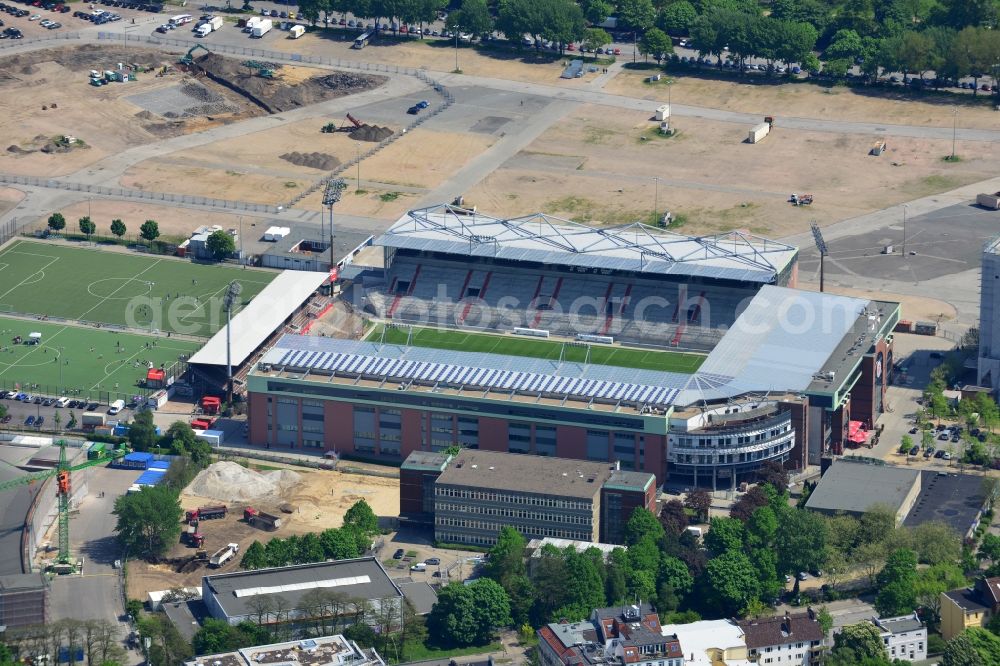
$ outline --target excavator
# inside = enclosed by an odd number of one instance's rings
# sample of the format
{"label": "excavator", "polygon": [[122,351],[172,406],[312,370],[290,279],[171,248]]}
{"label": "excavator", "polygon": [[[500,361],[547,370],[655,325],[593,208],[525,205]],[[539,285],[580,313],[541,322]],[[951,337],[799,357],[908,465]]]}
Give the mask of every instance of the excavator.
{"label": "excavator", "polygon": [[210,54],[211,50],[199,43],[190,48],[185,55],[180,58],[178,62],[183,65],[190,66],[194,64],[194,54],[199,48]]}
{"label": "excavator", "polygon": [[55,468],[22,476],[0,483],[0,493],[24,486],[42,482],[51,477],[56,476],[56,490],[58,502],[58,534],[59,550],[57,558],[51,569],[55,574],[69,574],[77,571],[77,561],[71,557],[69,542],[69,505],[71,494],[71,473],[83,470],[98,465],[105,464],[126,454],[127,450],[123,448],[107,451],[101,451],[99,456],[74,466],[68,464],[65,441],[61,439],[58,443],[60,450],[59,460]]}

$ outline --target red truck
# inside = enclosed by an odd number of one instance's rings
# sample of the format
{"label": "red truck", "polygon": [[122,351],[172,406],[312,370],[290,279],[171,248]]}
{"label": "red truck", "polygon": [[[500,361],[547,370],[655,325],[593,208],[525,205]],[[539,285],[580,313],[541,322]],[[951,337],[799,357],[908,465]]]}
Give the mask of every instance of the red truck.
{"label": "red truck", "polygon": [[189,524],[193,521],[222,518],[226,517],[228,509],[224,504],[217,506],[205,506],[192,510],[186,511],[186,519]]}
{"label": "red truck", "polygon": [[277,516],[260,511],[251,507],[244,508],[244,520],[249,524],[256,527],[267,530],[272,531],[280,527],[282,523],[281,518]]}

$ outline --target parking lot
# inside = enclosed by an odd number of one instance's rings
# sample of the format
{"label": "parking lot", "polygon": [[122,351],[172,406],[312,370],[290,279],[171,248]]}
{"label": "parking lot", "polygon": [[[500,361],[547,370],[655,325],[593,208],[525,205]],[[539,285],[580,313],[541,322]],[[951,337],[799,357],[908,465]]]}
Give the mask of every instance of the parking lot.
{"label": "parking lot", "polygon": [[[407,578],[417,582],[426,582],[435,586],[478,577],[485,555],[479,552],[439,548],[434,547],[430,533],[404,528],[386,538],[378,550],[377,556],[382,562],[390,576],[396,579]],[[426,566],[420,567],[421,562]]]}
{"label": "parking lot", "polygon": [[[7,409],[7,414],[0,421],[0,426],[5,430],[28,431],[50,431],[67,429],[71,413],[76,417],[77,423],[74,427],[79,429],[81,413],[88,411],[107,412],[109,406],[92,400],[81,400],[73,399],[63,406],[58,405],[55,398],[11,391],[0,394],[0,403]],[[119,420],[126,423],[131,417],[131,413],[127,408],[114,416]],[[58,412],[60,423],[56,427],[55,418]],[[25,396],[27,399],[16,400],[17,395]]]}
{"label": "parking lot", "polygon": [[162,5],[136,2],[108,1],[103,3],[108,9],[101,9],[96,4],[72,6],[51,0],[5,0],[0,6],[0,20],[4,21],[4,29],[0,34],[0,39],[14,39],[50,36],[51,32],[77,30],[89,24],[103,25],[123,21],[134,24],[137,17],[145,16],[162,11]]}

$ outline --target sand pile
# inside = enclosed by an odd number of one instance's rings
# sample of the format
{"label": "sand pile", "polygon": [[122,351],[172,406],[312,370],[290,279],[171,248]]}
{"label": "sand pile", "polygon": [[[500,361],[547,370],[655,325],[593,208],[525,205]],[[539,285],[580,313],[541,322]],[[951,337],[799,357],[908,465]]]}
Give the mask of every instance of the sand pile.
{"label": "sand pile", "polygon": [[280,158],[298,166],[302,166],[329,171],[340,165],[340,161],[335,156],[323,153],[316,152],[308,153],[292,152],[280,155]]}
{"label": "sand pile", "polygon": [[196,476],[186,490],[188,494],[224,501],[247,501],[278,497],[302,481],[299,474],[289,470],[280,470],[261,474],[233,462],[223,461],[211,465]]}
{"label": "sand pile", "polygon": [[379,142],[391,136],[393,132],[389,127],[382,127],[375,125],[365,125],[352,131],[349,135],[351,139],[372,142]]}

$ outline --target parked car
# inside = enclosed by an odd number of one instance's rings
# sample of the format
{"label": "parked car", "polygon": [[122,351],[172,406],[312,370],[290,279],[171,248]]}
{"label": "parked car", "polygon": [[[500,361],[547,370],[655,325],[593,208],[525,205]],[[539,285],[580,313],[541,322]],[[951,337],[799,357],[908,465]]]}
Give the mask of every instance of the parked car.
{"label": "parked car", "polygon": [[808,579],[810,575],[806,572],[800,572],[796,575],[799,581],[804,581]]}
{"label": "parked car", "polygon": [[425,564],[430,565],[439,565],[442,563],[441,562],[440,558],[434,557],[425,560]]}
{"label": "parked car", "polygon": [[397,549],[394,554],[392,559],[402,559],[405,553],[404,549]]}
{"label": "parked car", "polygon": [[935,452],[934,457],[938,459],[943,458],[946,453],[946,451],[942,449],[940,449]]}
{"label": "parked car", "polygon": [[951,460],[953,456],[950,452],[945,451],[945,452],[942,457],[945,460]]}
{"label": "parked car", "polygon": [[919,445],[915,445],[910,449],[909,454],[911,456],[915,456],[919,454],[920,449]]}
{"label": "parked car", "polygon": [[920,430],[916,427],[914,427],[909,430],[909,434],[914,435],[912,434],[917,434],[919,431]]}
{"label": "parked car", "polygon": [[32,426],[33,425],[35,421],[35,417],[33,416],[28,416],[25,420],[24,425],[28,426]]}
{"label": "parked car", "polygon": [[935,451],[934,447],[930,447],[925,450],[924,455],[925,458],[929,458],[933,455]]}
{"label": "parked car", "polygon": [[39,427],[39,428],[43,425],[45,421],[45,417],[44,416],[40,416],[36,419],[35,423],[35,427]]}
{"label": "parked car", "polygon": [[10,414],[6,414],[1,420],[0,418],[0,423],[6,424],[10,422],[12,420],[12,416]]}

